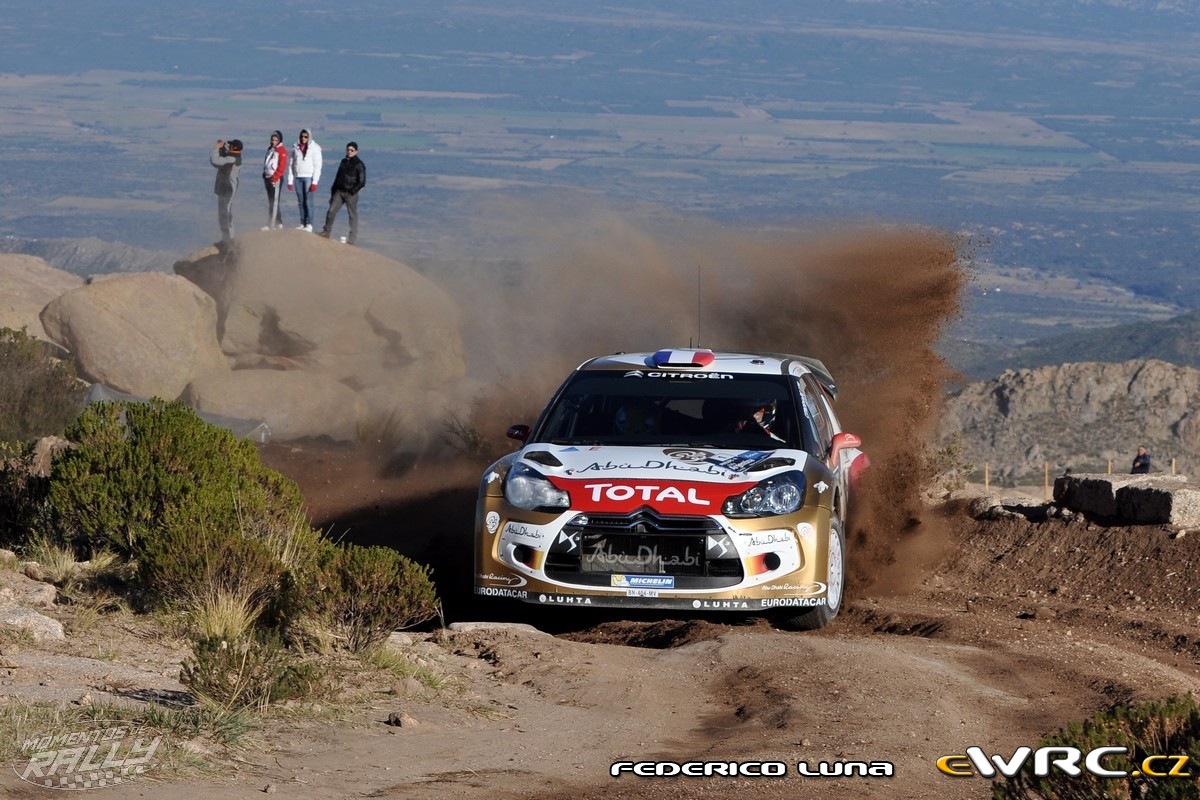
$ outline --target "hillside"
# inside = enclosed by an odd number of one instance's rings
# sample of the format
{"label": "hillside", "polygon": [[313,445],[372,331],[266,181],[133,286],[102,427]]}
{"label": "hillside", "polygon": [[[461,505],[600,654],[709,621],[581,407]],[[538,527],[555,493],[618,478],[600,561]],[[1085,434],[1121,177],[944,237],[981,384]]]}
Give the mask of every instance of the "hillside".
{"label": "hillside", "polygon": [[6,236],[0,238],[0,253],[24,254],[40,257],[53,267],[83,277],[102,274],[159,271],[169,271],[177,257],[170,253],[131,246],[120,242],[105,241],[95,237],[75,238],[49,238],[41,239]]}
{"label": "hillside", "polygon": [[1118,363],[1084,362],[1005,371],[991,380],[973,383],[948,396],[940,422],[939,443],[961,442],[963,460],[974,465],[977,477],[986,464],[996,482],[1042,482],[1046,468],[1054,476],[1069,468],[1075,472],[1106,472],[1111,461],[1113,472],[1127,472],[1137,446],[1145,445],[1153,455],[1155,471],[1171,471],[1173,458],[1177,472],[1194,475],[1200,467],[1200,418],[1195,411],[1200,392],[1200,370],[1153,359]]}

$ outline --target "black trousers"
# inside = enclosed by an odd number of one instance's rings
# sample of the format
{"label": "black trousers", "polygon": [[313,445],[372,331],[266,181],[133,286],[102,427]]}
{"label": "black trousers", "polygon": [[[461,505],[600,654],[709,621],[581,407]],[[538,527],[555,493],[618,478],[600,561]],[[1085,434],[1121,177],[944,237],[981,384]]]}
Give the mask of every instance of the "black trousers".
{"label": "black trousers", "polygon": [[331,194],[330,203],[322,233],[326,236],[330,235],[338,212],[344,204],[347,211],[350,228],[346,243],[352,244],[356,241],[358,229],[357,198],[357,193],[352,194],[335,190]]}
{"label": "black trousers", "polygon": [[[277,227],[282,227],[282,217],[280,201],[280,185],[272,182],[268,177],[263,178],[268,198],[269,208],[269,225],[273,224]],[[274,215],[274,221],[270,220],[272,212]]]}

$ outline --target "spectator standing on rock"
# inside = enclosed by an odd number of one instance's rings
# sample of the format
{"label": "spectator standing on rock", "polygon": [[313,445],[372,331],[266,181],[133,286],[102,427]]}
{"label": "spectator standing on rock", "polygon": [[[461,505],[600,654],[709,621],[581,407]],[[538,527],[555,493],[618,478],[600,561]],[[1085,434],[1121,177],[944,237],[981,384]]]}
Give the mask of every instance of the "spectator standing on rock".
{"label": "spectator standing on rock", "polygon": [[232,206],[238,182],[238,178],[242,157],[242,142],[236,138],[228,141],[218,139],[210,157],[210,162],[217,170],[213,192],[217,195],[217,205],[218,221],[222,236],[222,242],[229,242],[235,236],[232,215]]}
{"label": "spectator standing on rock", "polygon": [[263,178],[268,197],[270,212],[268,223],[262,230],[269,230],[273,228],[282,228],[283,224],[280,203],[280,185],[288,169],[288,156],[286,148],[282,144],[283,138],[281,132],[277,130],[271,134],[269,146],[264,157]]}
{"label": "spectator standing on rock", "polygon": [[355,244],[358,228],[357,201],[359,192],[365,185],[365,166],[358,156],[358,147],[356,142],[352,141],[346,145],[346,155],[341,161],[332,186],[330,202],[323,230],[318,235],[329,239],[338,212],[342,205],[346,206],[349,222],[349,233],[345,241],[349,244]]}
{"label": "spectator standing on rock", "polygon": [[1145,446],[1139,446],[1137,453],[1132,463],[1131,474],[1148,474],[1150,471],[1150,456],[1147,452]]}
{"label": "spectator standing on rock", "polygon": [[288,178],[288,189],[296,192],[300,217],[299,228],[310,233],[313,229],[312,222],[315,215],[315,193],[318,187],[322,166],[322,151],[320,146],[312,137],[308,130],[301,130],[297,141],[292,148]]}

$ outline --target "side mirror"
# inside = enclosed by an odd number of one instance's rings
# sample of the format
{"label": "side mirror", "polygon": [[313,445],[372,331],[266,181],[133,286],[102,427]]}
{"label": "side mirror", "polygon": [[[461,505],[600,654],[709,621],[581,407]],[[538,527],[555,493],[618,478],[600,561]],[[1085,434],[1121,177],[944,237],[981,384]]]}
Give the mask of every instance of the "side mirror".
{"label": "side mirror", "polygon": [[531,433],[531,426],[524,424],[516,424],[509,427],[506,432],[507,438],[519,441],[523,443],[526,441]]}
{"label": "side mirror", "polygon": [[829,468],[836,468],[840,460],[841,451],[848,449],[861,447],[862,441],[860,437],[852,433],[846,432],[842,432],[834,435],[831,446],[830,455],[828,461]]}

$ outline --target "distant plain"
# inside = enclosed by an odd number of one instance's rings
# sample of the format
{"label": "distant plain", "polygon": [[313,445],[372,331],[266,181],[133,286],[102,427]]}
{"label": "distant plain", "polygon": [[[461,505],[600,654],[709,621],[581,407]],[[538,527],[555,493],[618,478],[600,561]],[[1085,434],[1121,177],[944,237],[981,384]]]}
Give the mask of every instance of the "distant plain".
{"label": "distant plain", "polygon": [[[185,255],[217,235],[208,153],[217,138],[242,138],[248,145],[235,215],[242,230],[259,227],[267,208],[256,168],[271,129],[282,129],[289,144],[307,126],[325,148],[327,182],[347,140],[359,141],[368,170],[362,243],[431,272],[484,270],[521,259],[523,241],[537,225],[586,226],[597,211],[620,214],[652,235],[667,236],[675,219],[707,220],[754,235],[843,224],[924,224],[960,236],[973,283],[955,339],[979,345],[1010,345],[1068,330],[1171,317],[1200,307],[1200,270],[1196,270],[1200,161],[1200,25],[1193,14],[1147,3],[751,3],[733,13],[715,1],[598,8],[526,0],[464,4],[348,2],[333,10],[301,0],[281,15],[274,4],[250,2],[231,10],[102,1],[80,8],[51,0],[11,16],[0,29],[0,236],[92,237]],[[526,207],[555,209],[553,215],[516,218]]]}

